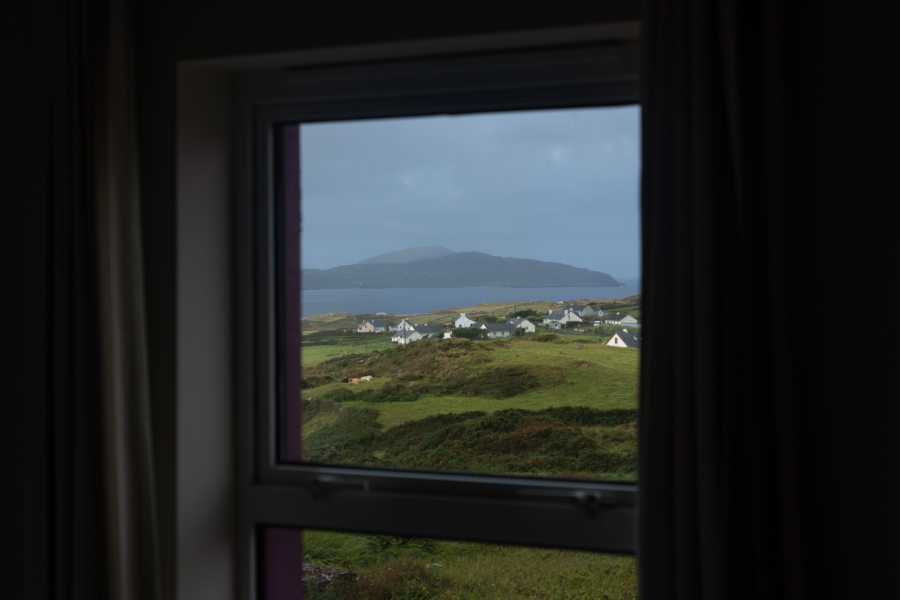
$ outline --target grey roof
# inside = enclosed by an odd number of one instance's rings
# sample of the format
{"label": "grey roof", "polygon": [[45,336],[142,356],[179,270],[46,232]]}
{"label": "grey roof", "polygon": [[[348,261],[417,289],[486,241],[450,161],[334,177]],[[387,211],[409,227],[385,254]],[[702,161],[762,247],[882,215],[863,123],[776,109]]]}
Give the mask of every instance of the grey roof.
{"label": "grey roof", "polygon": [[423,335],[432,335],[437,333],[441,333],[446,327],[439,325],[415,325],[413,329]]}
{"label": "grey roof", "polygon": [[512,333],[514,329],[513,325],[509,323],[484,323],[484,328],[489,331],[507,331]]}
{"label": "grey roof", "polygon": [[383,320],[364,320],[361,325],[365,325],[366,323],[370,323],[376,328],[384,328],[385,326],[385,321]]}
{"label": "grey roof", "polygon": [[567,311],[563,310],[558,310],[550,313],[543,319],[548,320],[559,320],[565,317]]}
{"label": "grey roof", "polygon": [[511,319],[506,323],[513,325],[514,327],[518,327],[521,323],[525,322],[532,323],[528,319],[519,317],[521,318],[515,318]]}
{"label": "grey roof", "polygon": [[624,330],[620,332],[616,332],[616,334],[628,347],[635,348],[640,348],[640,335],[630,331]]}

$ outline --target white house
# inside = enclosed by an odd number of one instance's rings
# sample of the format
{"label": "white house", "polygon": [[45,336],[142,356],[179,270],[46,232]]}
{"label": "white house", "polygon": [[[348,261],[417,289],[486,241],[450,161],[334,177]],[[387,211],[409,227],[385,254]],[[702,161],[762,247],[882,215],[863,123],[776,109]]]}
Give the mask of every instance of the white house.
{"label": "white house", "polygon": [[640,348],[640,335],[637,333],[623,329],[621,332],[616,332],[605,345],[609,346],[628,348]]}
{"label": "white house", "polygon": [[535,333],[535,325],[528,320],[524,318],[515,318],[510,320],[506,323],[513,325],[513,329],[519,328],[523,329],[527,333]]}
{"label": "white house", "polygon": [[414,330],[403,330],[397,332],[392,338],[392,342],[395,342],[401,345],[405,345],[411,342],[423,339],[422,334]]}
{"label": "white house", "polygon": [[629,314],[616,313],[608,315],[604,322],[612,324],[625,325],[639,328],[640,324],[636,318]]}
{"label": "white house", "polygon": [[444,330],[444,326],[438,325],[424,325],[415,325],[413,329],[423,337],[431,337],[435,335],[441,334]]}
{"label": "white house", "polygon": [[454,320],[454,327],[470,327],[477,322],[467,317],[465,313],[460,313],[460,316]]}
{"label": "white house", "polygon": [[396,331],[411,330],[415,327],[404,317],[398,324],[390,327],[390,331]]}
{"label": "white house", "polygon": [[514,331],[514,326],[509,323],[484,323],[486,324],[481,324],[480,329],[487,331],[487,337],[492,338],[511,337]]}
{"label": "white house", "polygon": [[572,322],[584,322],[574,311],[569,308],[565,308],[565,309],[549,312],[548,316],[543,319],[543,324],[552,329],[560,329],[566,324]]}
{"label": "white house", "polygon": [[600,317],[604,316],[608,313],[598,306],[587,305],[582,308],[579,314],[582,318],[595,317]]}

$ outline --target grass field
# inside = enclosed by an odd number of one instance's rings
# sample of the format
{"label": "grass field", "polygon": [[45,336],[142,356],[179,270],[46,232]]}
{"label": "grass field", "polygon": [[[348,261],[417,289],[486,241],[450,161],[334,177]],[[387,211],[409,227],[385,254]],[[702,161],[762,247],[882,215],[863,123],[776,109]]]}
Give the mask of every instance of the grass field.
{"label": "grass field", "polygon": [[[428,339],[397,347],[390,343],[388,334],[355,334],[360,315],[330,315],[321,321],[305,321],[303,338],[304,454],[311,462],[369,465],[431,470],[466,471],[625,480],[636,480],[638,350],[606,347],[607,335],[594,335],[588,326],[582,335],[539,334],[498,340]],[[568,551],[315,531],[304,532],[304,561],[353,571],[353,578],[309,589],[306,597],[319,600],[377,598],[453,599],[586,598],[628,599],[637,597],[636,566],[633,557]],[[410,317],[413,323],[448,321],[460,312],[477,313],[470,307]],[[639,316],[640,308],[636,301],[609,308]],[[372,374],[372,381],[353,385],[341,380]],[[481,308],[498,312],[512,311],[513,304]],[[549,303],[533,303],[544,312]]]}
{"label": "grass field", "polygon": [[307,530],[304,534],[305,561],[333,566],[349,571],[346,581],[321,588],[309,586],[306,596],[309,600],[341,600],[398,598],[448,600],[534,600],[559,599],[594,600],[630,600],[637,597],[636,567],[634,557],[565,550],[529,548],[488,544],[361,535]]}

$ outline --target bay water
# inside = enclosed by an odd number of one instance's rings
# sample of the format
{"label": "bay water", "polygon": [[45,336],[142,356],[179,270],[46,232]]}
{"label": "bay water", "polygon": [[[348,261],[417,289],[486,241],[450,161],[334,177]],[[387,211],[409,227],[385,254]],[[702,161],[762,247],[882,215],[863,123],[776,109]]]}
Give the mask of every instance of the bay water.
{"label": "bay water", "polygon": [[613,287],[531,287],[525,288],[503,287],[417,288],[366,288],[307,290],[302,291],[302,314],[304,318],[326,313],[374,314],[380,312],[392,314],[417,314],[455,307],[466,307],[488,302],[566,301],[580,298],[619,299],[640,294],[640,279],[618,278],[623,286]]}

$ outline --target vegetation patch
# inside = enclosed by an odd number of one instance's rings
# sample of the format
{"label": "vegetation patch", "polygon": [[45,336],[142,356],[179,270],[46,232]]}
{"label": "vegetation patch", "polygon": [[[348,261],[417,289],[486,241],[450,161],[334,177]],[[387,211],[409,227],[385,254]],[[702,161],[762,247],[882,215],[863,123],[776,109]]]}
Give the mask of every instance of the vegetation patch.
{"label": "vegetation patch", "polygon": [[416,387],[423,393],[442,395],[481,396],[491,398],[507,398],[540,386],[542,382],[540,377],[536,373],[537,369],[524,366],[496,366],[477,373],[456,372],[433,382],[420,384]]}
{"label": "vegetation patch", "polygon": [[301,389],[309,389],[314,388],[334,382],[334,379],[326,375],[312,375],[301,380]]}

